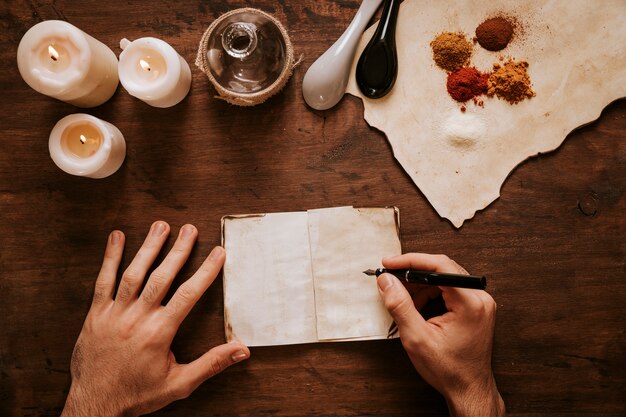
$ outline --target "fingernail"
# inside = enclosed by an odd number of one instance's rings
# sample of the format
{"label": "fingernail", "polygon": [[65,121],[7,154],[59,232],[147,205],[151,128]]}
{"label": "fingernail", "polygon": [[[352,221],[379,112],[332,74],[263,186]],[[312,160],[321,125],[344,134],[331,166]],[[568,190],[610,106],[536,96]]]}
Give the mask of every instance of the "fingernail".
{"label": "fingernail", "polygon": [[378,285],[381,291],[385,292],[387,290],[394,285],[395,282],[395,278],[390,275],[385,273],[381,275],[378,279]]}
{"label": "fingernail", "polygon": [[190,225],[184,225],[181,229],[180,236],[185,239],[187,239],[191,237],[193,235],[194,231],[194,227]]}
{"label": "fingernail", "polygon": [[155,223],[152,230],[152,234],[154,237],[158,237],[162,235],[165,232],[166,228],[165,224],[164,223],[159,221]]}
{"label": "fingernail", "polygon": [[218,246],[217,246],[210,252],[209,259],[213,260],[217,260],[222,255],[223,251],[224,251],[222,247]]}
{"label": "fingernail", "polygon": [[111,244],[116,245],[120,242],[121,238],[121,234],[120,232],[116,230],[111,233],[110,240]]}
{"label": "fingernail", "polygon": [[231,357],[234,363],[239,362],[247,358],[247,355],[245,351],[241,350],[239,350],[231,356]]}

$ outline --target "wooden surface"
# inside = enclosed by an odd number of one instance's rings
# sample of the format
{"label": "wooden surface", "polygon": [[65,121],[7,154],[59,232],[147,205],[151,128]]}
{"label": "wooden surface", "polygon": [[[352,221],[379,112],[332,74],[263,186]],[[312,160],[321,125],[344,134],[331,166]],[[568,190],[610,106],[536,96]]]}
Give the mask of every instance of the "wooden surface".
{"label": "wooden surface", "polygon": [[[625,260],[626,100],[608,105],[599,120],[571,134],[558,151],[523,162],[504,183],[502,197],[458,230],[439,217],[395,160],[383,135],[363,122],[361,101],[348,96],[334,109],[319,113],[304,106],[300,85],[306,69],[341,34],[358,7],[358,1],[256,1],[253,5],[276,15],[288,28],[297,52],[305,56],[283,93],[257,108],[237,108],[215,99],[207,79],[192,65],[192,91],[183,103],[171,109],[155,109],[129,96],[121,87],[109,103],[84,111],[35,93],[20,79],[15,59],[18,42],[29,26],[46,19],[64,19],[83,29],[119,53],[118,42],[123,37],[157,36],[167,41],[191,64],[202,32],[218,15],[250,2],[134,1],[129,2],[5,1],[0,6],[0,319],[0,416],[54,416],[60,413],[70,382],[69,359],[88,307],[108,232],[117,227],[127,234],[126,266],[155,219],[168,220],[175,234],[186,221],[198,226],[200,240],[177,283],[190,275],[220,238],[220,216],[238,213],[288,211],[345,205],[366,206],[396,205],[400,208],[403,250],[447,253],[470,271],[489,276],[489,290],[499,304],[493,361],[497,382],[511,416],[576,415],[601,416],[626,415]],[[183,416],[425,416],[446,414],[444,399],[417,375],[398,341],[304,345],[252,349],[252,360],[232,368],[201,386],[190,398],[173,404],[154,415]],[[92,114],[116,124],[127,139],[127,159],[120,171],[105,180],[76,178],[60,171],[48,156],[47,137],[56,120],[76,111]],[[221,283],[217,280],[184,323],[172,347],[180,360],[191,360],[224,340]]]}

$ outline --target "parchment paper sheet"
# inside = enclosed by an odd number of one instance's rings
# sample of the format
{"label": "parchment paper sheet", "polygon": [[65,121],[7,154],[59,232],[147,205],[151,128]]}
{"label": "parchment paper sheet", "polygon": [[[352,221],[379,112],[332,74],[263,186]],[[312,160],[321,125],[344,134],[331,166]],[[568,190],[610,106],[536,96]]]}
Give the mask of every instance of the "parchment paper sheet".
{"label": "parchment paper sheet", "polygon": [[[529,157],[556,149],[573,129],[598,118],[603,107],[626,94],[626,2],[622,0],[523,0],[405,0],[400,7],[396,36],[399,68],[396,84],[388,95],[378,100],[364,99],[355,83],[354,70],[361,52],[375,29],[374,25],[363,35],[355,57],[347,92],[362,98],[366,122],[385,133],[393,149],[394,155],[440,216],[447,218],[457,227],[499,197],[500,189],[505,179],[516,166]],[[485,19],[502,13],[512,16],[520,23],[509,46],[496,54],[475,45],[471,65],[482,71],[489,71],[500,55],[526,61],[536,97],[513,106],[502,100],[484,98],[484,109],[469,102],[465,114],[446,91],[446,73],[434,64],[430,43],[438,33],[462,31],[471,39],[477,26]]]}

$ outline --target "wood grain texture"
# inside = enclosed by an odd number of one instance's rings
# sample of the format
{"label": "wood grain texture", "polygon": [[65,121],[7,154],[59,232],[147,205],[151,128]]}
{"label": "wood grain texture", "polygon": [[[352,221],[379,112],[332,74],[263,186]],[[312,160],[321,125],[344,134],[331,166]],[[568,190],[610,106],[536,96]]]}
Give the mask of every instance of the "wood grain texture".
{"label": "wood grain texture", "polygon": [[[511,416],[569,415],[594,416],[625,415],[626,340],[623,311],[626,294],[625,266],[626,100],[611,103],[597,121],[572,133],[558,151],[531,159],[516,169],[504,184],[500,198],[457,231],[438,216],[394,159],[384,136],[364,123],[361,101],[348,96],[333,110],[322,112],[308,110],[300,94],[304,71],[344,30],[358,6],[358,1],[257,1],[253,5],[276,15],[289,29],[296,52],[305,58],[284,91],[257,108],[237,108],[215,99],[207,78],[193,67],[192,93],[179,105],[170,109],[155,109],[131,97],[120,87],[110,102],[86,112],[116,124],[125,135],[128,147],[127,160],[119,172],[103,181],[72,177],[59,170],[48,156],[47,139],[52,126],[65,115],[84,111],[35,93],[20,79],[15,59],[18,42],[29,27],[44,19],[63,19],[83,29],[119,53],[118,42],[124,37],[158,36],[172,45],[191,64],[201,35],[213,19],[230,9],[250,5],[243,1],[132,1],[128,2],[8,0],[0,4],[0,329],[0,416],[58,416],[69,386],[69,359],[89,305],[107,234],[116,227],[127,234],[126,266],[154,219],[168,220],[175,234],[184,223],[194,223],[200,231],[199,243],[175,284],[189,277],[220,238],[220,217],[226,214],[289,211],[345,205],[400,207],[403,250],[445,253],[473,272],[489,276],[489,290],[499,304],[493,362],[498,384]],[[173,404],[154,415],[269,416],[426,416],[446,414],[445,401],[416,374],[398,340],[253,348],[251,360],[230,369],[201,386],[190,398]],[[221,286],[217,280],[184,323],[172,347],[181,361],[192,360],[224,339]]]}

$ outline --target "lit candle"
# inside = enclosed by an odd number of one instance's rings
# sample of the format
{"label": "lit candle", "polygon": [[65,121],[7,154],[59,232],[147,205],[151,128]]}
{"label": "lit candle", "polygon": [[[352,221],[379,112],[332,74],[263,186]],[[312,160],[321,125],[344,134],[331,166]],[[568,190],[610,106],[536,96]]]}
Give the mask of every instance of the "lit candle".
{"label": "lit candle", "polygon": [[189,92],[191,81],[191,72],[188,64],[171,46],[162,40],[150,37],[145,37],[131,42],[126,39],[121,39],[120,46],[123,50],[119,58],[119,78],[122,84],[129,94],[155,107],[170,107],[182,101]]}
{"label": "lit candle", "polygon": [[80,107],[95,107],[107,101],[115,92],[118,84],[117,59],[112,50],[99,41],[67,22],[55,20],[49,20],[37,24],[28,30],[20,42],[17,53],[17,61],[20,74],[29,86],[41,93]]}
{"label": "lit candle", "polygon": [[123,135],[116,126],[90,115],[77,113],[65,117],[58,122],[51,132],[49,139],[49,152],[56,165],[69,174],[94,178],[105,178],[118,170],[124,161],[126,152],[126,145]]}

